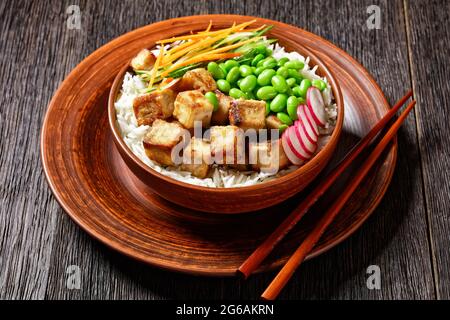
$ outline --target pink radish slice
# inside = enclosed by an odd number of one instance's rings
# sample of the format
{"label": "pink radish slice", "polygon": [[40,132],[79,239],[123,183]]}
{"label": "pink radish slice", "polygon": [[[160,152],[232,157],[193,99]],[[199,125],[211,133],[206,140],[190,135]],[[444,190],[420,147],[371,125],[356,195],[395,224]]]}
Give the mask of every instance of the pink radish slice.
{"label": "pink radish slice", "polygon": [[305,108],[308,108],[303,105],[300,105],[297,110],[298,122],[299,120],[302,124],[302,128],[304,131],[308,139],[311,143],[316,143],[318,139],[318,136],[314,130],[310,122],[305,113]]}
{"label": "pink radish slice", "polygon": [[295,130],[293,131],[296,133],[296,137],[301,147],[309,157],[314,153],[315,149],[315,143],[311,143],[306,136],[302,127],[303,126],[301,122],[297,120],[294,125]]}
{"label": "pink radish slice", "polygon": [[294,153],[301,159],[305,161],[311,158],[311,154],[306,150],[306,147],[302,146],[303,142],[304,141],[301,141],[298,135],[297,128],[294,126],[292,126],[288,128],[288,140],[293,147],[294,149]]}
{"label": "pink radish slice", "polygon": [[307,103],[309,108],[310,108],[313,118],[317,124],[323,127],[324,127],[326,123],[325,106],[322,95],[320,91],[320,90],[315,87],[310,87],[307,91]]}
{"label": "pink radish slice", "polygon": [[304,160],[303,160],[296,156],[294,152],[293,153],[294,146],[293,148],[292,144],[288,138],[288,134],[286,129],[282,136],[282,143],[283,149],[287,157],[292,163],[296,165],[300,165],[304,163]]}
{"label": "pink radish slice", "polygon": [[316,135],[317,136],[319,136],[319,131],[317,125],[314,120],[311,113],[310,109],[305,104],[304,108],[304,112],[306,116],[308,122]]}

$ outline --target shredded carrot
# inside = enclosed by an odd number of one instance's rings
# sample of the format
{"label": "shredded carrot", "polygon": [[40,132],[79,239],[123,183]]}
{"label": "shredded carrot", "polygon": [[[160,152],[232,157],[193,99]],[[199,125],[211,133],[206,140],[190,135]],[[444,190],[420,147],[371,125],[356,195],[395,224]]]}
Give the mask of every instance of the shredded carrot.
{"label": "shredded carrot", "polygon": [[152,87],[157,73],[159,68],[159,65],[161,61],[164,54],[164,46],[163,44],[160,48],[159,54],[152,69],[152,73],[151,78],[149,84],[149,88],[151,88]]}
{"label": "shredded carrot", "polygon": [[218,54],[213,54],[201,56],[197,56],[179,63],[173,65],[168,69],[162,73],[161,74],[162,78],[163,77],[167,75],[174,70],[187,65],[191,64],[205,61],[209,61],[225,59],[233,58],[241,55],[241,53],[220,53]]}
{"label": "shredded carrot", "polygon": [[199,33],[197,34],[184,36],[174,37],[157,41],[158,44],[161,44],[173,42],[180,40],[186,40],[196,38],[202,38],[202,37],[214,35],[222,33],[226,31],[230,32],[229,33],[242,30],[248,26],[256,22],[256,20],[252,20],[232,27],[227,29],[223,29],[216,31],[209,31],[206,33]]}
{"label": "shredded carrot", "polygon": [[205,32],[209,32],[212,26],[212,20],[210,20],[210,22],[206,30],[205,31]]}

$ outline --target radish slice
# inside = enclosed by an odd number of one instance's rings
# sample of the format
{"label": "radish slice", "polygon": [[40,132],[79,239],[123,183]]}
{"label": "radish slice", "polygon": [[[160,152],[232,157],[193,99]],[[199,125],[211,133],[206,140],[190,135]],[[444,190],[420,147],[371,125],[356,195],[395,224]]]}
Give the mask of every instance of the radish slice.
{"label": "radish slice", "polygon": [[305,161],[311,158],[311,154],[307,151],[306,147],[302,146],[303,142],[299,136],[298,137],[299,134],[296,127],[292,126],[288,128],[288,138],[287,136],[288,142],[292,145],[294,149],[293,151],[296,156],[301,159]]}
{"label": "radish slice", "polygon": [[319,136],[319,131],[317,125],[314,120],[311,113],[310,109],[306,106],[305,105],[303,109],[306,116],[308,122],[316,135],[317,136]]}
{"label": "radish slice", "polygon": [[310,156],[313,154],[316,148],[316,143],[312,143],[307,137],[305,133],[302,122],[297,120],[294,125],[295,129],[296,136],[301,146],[306,153]]}
{"label": "radish slice", "polygon": [[304,131],[308,139],[311,143],[317,143],[318,137],[318,135],[315,130],[318,128],[316,126],[314,122],[314,129],[312,125],[311,126],[311,122],[307,117],[305,110],[306,106],[302,105],[299,105],[297,109],[297,113],[298,119],[302,124],[302,128]]}
{"label": "radish slice", "polygon": [[303,160],[296,156],[293,150],[294,150],[294,148],[292,144],[288,138],[288,134],[287,131],[289,130],[285,130],[282,136],[282,143],[283,149],[287,157],[292,163],[296,165],[300,165],[304,163],[304,160]]}
{"label": "radish slice", "polygon": [[323,127],[324,127],[326,123],[325,106],[322,95],[320,91],[320,90],[315,87],[310,87],[307,91],[307,103],[309,108],[310,108],[314,121],[319,125]]}

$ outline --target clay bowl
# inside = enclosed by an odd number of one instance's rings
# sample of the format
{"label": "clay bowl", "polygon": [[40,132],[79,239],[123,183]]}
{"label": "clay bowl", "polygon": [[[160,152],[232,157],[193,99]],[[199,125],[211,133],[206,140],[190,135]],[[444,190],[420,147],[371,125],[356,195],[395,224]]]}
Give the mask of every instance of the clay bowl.
{"label": "clay bowl", "polygon": [[[328,163],[334,153],[342,129],[344,117],[344,106],[341,91],[331,70],[315,55],[300,44],[289,40],[283,36],[282,27],[276,27],[269,32],[269,37],[277,38],[280,44],[285,47],[287,51],[296,51],[306,57],[310,56],[310,66],[318,65],[317,73],[327,78],[331,86],[337,107],[338,112],[336,126],[329,141],[323,149],[319,152],[307,163],[291,173],[276,179],[247,187],[225,188],[212,188],[197,186],[178,181],[160,174],[143,163],[127,146],[121,137],[116,118],[114,103],[120,91],[124,75],[129,69],[128,64],[123,67],[115,78],[110,92],[108,104],[109,124],[113,134],[114,142],[121,156],[126,164],[136,176],[162,198],[187,208],[207,212],[232,214],[253,211],[272,206],[282,202],[299,192],[309,185]],[[155,43],[143,43],[142,47],[152,48]],[[179,35],[181,34],[163,34],[162,38]],[[192,30],[186,29],[186,34]]]}

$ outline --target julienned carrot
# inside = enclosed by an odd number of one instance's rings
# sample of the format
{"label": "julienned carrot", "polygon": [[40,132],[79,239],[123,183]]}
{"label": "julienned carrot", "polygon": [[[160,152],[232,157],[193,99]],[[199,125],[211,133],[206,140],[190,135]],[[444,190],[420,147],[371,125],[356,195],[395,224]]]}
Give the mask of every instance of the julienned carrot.
{"label": "julienned carrot", "polygon": [[210,54],[203,56],[198,57],[198,56],[182,62],[174,65],[168,69],[164,71],[161,75],[163,77],[169,74],[170,72],[187,65],[200,62],[217,60],[233,58],[241,55],[241,53],[221,53],[219,54]]}
{"label": "julienned carrot", "polygon": [[152,88],[155,78],[159,68],[160,63],[162,59],[164,52],[164,46],[163,44],[160,48],[159,54],[155,62],[155,64],[153,68],[152,69],[152,73],[151,77],[148,88]]}
{"label": "julienned carrot", "polygon": [[158,44],[168,43],[177,41],[182,40],[186,40],[196,38],[200,38],[208,36],[216,35],[222,32],[227,31],[233,32],[241,30],[257,21],[255,20],[251,20],[253,21],[246,22],[239,25],[234,26],[227,29],[223,29],[216,31],[210,31],[207,33],[196,33],[198,34],[184,36],[174,37],[157,41]]}
{"label": "julienned carrot", "polygon": [[212,26],[212,20],[210,20],[210,22],[206,30],[205,31],[205,32],[209,32]]}

